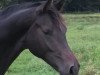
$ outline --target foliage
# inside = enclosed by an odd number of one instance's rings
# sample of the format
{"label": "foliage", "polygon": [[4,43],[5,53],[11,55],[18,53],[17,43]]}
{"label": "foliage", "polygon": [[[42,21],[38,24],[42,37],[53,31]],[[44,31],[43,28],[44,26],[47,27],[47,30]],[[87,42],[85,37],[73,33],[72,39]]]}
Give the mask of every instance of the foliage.
{"label": "foliage", "polygon": [[[96,12],[100,11],[100,0],[66,0],[64,8],[64,10],[68,12],[68,11],[72,11],[70,12],[75,11],[96,11]],[[30,1],[34,2],[38,1],[36,2],[41,1],[46,1],[44,0],[0,0],[0,4],[1,8],[9,5],[17,3],[30,2]],[[53,1],[57,1],[59,0],[55,0]]]}
{"label": "foliage", "polygon": [[[70,46],[72,50],[78,59],[80,63],[81,67],[80,70],[80,74],[78,75],[100,75],[100,14],[66,14],[64,16],[66,22],[67,20],[68,27],[67,25],[68,29],[68,30],[66,34],[67,39]],[[33,75],[31,74],[36,75],[60,75],[48,65],[42,60],[38,58],[37,58],[30,53],[30,52],[26,50],[27,51],[24,51],[12,65],[7,72],[6,75]]]}
{"label": "foliage", "polygon": [[71,1],[67,4],[69,5],[65,5],[65,10],[68,11],[96,11],[96,12],[100,11],[100,0],[69,0]]}

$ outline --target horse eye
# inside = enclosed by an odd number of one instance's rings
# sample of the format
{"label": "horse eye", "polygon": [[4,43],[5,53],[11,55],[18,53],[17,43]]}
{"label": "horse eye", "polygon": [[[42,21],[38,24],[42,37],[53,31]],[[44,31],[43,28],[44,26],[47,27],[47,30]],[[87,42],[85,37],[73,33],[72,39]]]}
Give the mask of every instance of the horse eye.
{"label": "horse eye", "polygon": [[44,33],[46,35],[51,35],[52,33],[52,31],[50,30],[45,30]]}

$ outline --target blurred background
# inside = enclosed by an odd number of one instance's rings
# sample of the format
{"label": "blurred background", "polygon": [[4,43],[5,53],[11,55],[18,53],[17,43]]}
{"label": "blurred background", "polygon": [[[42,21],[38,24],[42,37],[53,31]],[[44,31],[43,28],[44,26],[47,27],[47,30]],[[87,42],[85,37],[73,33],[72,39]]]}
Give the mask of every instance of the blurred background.
{"label": "blurred background", "polygon": [[[66,0],[64,8],[64,11],[71,12],[77,12],[81,11],[81,12],[85,11],[98,12],[100,11],[100,0]],[[0,7],[2,8],[9,5],[18,3],[29,2],[31,1],[32,2],[45,1],[43,0],[0,0]],[[53,0],[56,1],[60,1],[58,0]]]}
{"label": "blurred background", "polygon": [[[66,22],[68,30],[66,34],[66,37],[71,48],[77,58],[80,63],[81,67],[80,70],[79,75],[100,75],[100,0],[66,0],[63,10],[64,13],[63,16]],[[25,50],[15,61],[8,70],[6,74],[7,75],[41,75],[60,75],[54,70],[47,64],[42,60],[34,56],[27,50]],[[43,0],[0,0],[0,8],[2,9],[10,5],[23,3],[26,2],[32,2],[45,1]],[[54,2],[60,1],[58,0],[54,0]]]}

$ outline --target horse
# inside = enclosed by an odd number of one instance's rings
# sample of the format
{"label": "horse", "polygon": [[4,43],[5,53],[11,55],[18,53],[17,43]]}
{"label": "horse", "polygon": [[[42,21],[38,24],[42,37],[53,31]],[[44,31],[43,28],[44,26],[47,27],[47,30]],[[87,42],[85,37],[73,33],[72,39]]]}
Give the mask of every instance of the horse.
{"label": "horse", "polygon": [[13,62],[20,54],[20,53],[26,49],[30,49],[29,50],[31,53],[39,58],[43,59],[44,61],[57,71],[58,71],[60,75],[78,75],[79,70],[80,66],[78,61],[71,50],[67,42],[66,35],[67,28],[66,27],[63,19],[60,13],[60,11],[64,3],[64,0],[59,1],[59,3],[55,4],[54,5],[53,0],[47,0],[47,1],[35,3],[30,3],[18,4],[12,5],[1,11],[0,12],[0,75],[4,75],[8,69],[9,67]]}

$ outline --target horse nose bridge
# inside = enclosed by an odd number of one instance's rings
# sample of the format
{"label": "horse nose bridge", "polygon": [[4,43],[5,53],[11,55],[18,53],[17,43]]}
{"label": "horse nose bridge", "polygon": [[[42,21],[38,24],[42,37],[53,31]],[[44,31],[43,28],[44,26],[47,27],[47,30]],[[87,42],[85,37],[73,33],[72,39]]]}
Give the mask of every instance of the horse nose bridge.
{"label": "horse nose bridge", "polygon": [[67,52],[62,52],[62,54],[61,58],[63,59],[63,63],[66,68],[69,67],[69,68],[72,67],[77,67],[75,68],[79,69],[79,65],[80,66],[78,61],[74,55],[73,52],[69,51],[65,51]]}
{"label": "horse nose bridge", "polygon": [[62,52],[62,56],[65,61],[68,61],[73,62],[77,61],[76,57],[75,56],[71,50],[65,50]]}

